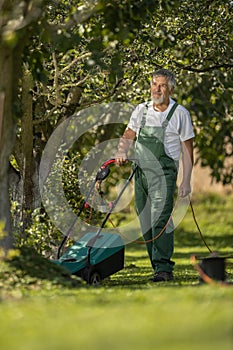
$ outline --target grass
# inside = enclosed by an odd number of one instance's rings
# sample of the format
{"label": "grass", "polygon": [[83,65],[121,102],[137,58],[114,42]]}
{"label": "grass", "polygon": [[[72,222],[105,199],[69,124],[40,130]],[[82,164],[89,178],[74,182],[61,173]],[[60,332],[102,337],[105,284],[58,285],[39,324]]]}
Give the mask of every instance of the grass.
{"label": "grass", "polygon": [[[232,331],[233,321],[233,285],[224,286],[204,284],[198,285],[199,277],[190,261],[190,255],[207,256],[209,253],[202,241],[196,228],[189,210],[185,217],[177,229],[175,236],[175,280],[171,282],[154,284],[148,281],[152,274],[144,245],[132,243],[126,247],[125,260],[125,268],[97,287],[89,286],[77,278],[72,278],[68,275],[40,257],[34,253],[24,252],[27,256],[26,260],[20,256],[1,264],[0,276],[1,296],[0,311],[0,341],[2,350],[31,350],[98,349],[142,350],[152,349],[177,350],[216,349],[231,350],[233,343]],[[214,250],[222,254],[232,254],[232,218],[233,196],[222,197],[211,194],[192,199],[198,223],[209,246]],[[233,274],[232,259],[227,259],[227,280],[233,283]]]}

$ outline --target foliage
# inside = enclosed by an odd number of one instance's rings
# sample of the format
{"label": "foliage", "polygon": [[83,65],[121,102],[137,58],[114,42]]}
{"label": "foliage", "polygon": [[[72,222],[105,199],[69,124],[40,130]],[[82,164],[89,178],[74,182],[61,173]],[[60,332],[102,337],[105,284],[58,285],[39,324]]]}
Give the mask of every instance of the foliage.
{"label": "foliage", "polygon": [[55,258],[56,254],[57,248],[62,238],[61,232],[58,231],[49,218],[45,211],[41,208],[42,209],[35,209],[32,214],[32,223],[29,228],[25,230],[24,235],[20,234],[18,235],[15,233],[16,244],[18,247],[25,246],[48,258]]}
{"label": "foliage", "polygon": [[18,250],[13,250],[5,257],[0,259],[0,285],[2,292],[0,297],[7,297],[15,294],[16,297],[23,296],[23,293],[29,291],[46,289],[49,290],[61,287],[72,288],[80,286],[83,282],[68,273],[69,272],[37,253],[37,251],[28,245],[20,247]]}

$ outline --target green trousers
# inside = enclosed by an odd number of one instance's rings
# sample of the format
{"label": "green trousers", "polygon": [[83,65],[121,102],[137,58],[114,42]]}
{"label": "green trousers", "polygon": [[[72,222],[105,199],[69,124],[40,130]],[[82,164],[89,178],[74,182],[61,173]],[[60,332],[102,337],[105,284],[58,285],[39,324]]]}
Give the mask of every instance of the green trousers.
{"label": "green trousers", "polygon": [[172,272],[174,263],[171,259],[174,248],[174,232],[170,225],[158,238],[156,238],[167,223],[171,215],[173,209],[174,191],[175,193],[177,174],[177,165],[174,160],[166,154],[164,144],[166,128],[177,106],[176,102],[169,112],[164,122],[159,126],[146,126],[147,111],[148,105],[144,109],[140,128],[135,149],[135,158],[139,161],[139,166],[135,174],[135,201],[137,213],[139,218],[142,232],[145,240],[148,253],[155,273],[162,271],[167,272]]}
{"label": "green trousers", "polygon": [[145,240],[147,249],[153,269],[155,273],[161,271],[172,272],[174,263],[171,259],[174,248],[174,232],[171,227],[172,221],[169,222],[169,229],[166,229],[158,239],[154,239],[162,230],[168,221],[173,209],[174,194],[176,187],[177,169],[175,163],[169,158],[164,157],[164,159],[160,160],[161,167],[158,171],[150,162],[150,166],[137,169],[135,176],[135,200],[136,210],[138,215],[143,236]]}

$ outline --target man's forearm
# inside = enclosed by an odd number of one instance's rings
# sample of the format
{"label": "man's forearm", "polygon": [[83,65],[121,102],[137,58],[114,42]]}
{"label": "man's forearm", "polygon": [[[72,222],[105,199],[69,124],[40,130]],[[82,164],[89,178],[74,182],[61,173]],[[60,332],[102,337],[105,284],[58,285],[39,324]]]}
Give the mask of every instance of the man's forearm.
{"label": "man's forearm", "polygon": [[116,160],[116,164],[120,165],[124,163],[127,159],[127,154],[136,136],[136,133],[132,130],[128,128],[127,128],[122,136],[118,145],[118,150],[115,156]]}
{"label": "man's forearm", "polygon": [[193,156],[193,138],[182,143],[182,155],[183,173],[183,181],[188,182],[190,182],[191,178],[192,171],[194,159]]}
{"label": "man's forearm", "polygon": [[182,158],[183,172],[182,181],[178,191],[179,196],[184,197],[188,195],[191,191],[191,179],[193,164],[193,139],[189,139],[189,140],[182,142]]}
{"label": "man's forearm", "polygon": [[124,133],[120,140],[118,147],[118,153],[123,153],[127,154],[128,151],[133,142],[134,138],[135,140],[136,133],[132,130],[128,128],[127,128]]}

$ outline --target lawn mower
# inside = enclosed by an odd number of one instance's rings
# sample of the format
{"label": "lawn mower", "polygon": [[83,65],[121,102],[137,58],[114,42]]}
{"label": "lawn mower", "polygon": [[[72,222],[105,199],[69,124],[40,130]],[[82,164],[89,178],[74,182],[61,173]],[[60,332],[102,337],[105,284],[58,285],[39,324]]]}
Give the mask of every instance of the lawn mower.
{"label": "lawn mower", "polygon": [[132,179],[138,166],[136,162],[130,175],[121,190],[116,199],[112,202],[107,211],[103,221],[97,232],[89,232],[87,233],[77,241],[61,255],[62,249],[66,243],[81,213],[89,207],[88,200],[93,193],[97,183],[99,187],[102,182],[110,173],[110,166],[115,163],[115,159],[109,159],[100,167],[93,183],[79,211],[75,220],[71,225],[68,231],[64,237],[58,249],[57,258],[54,262],[59,265],[69,270],[71,274],[79,276],[89,284],[99,284],[104,279],[124,268],[124,256],[125,246],[120,234],[102,232],[103,229],[109,217],[119,201],[126,188]]}

